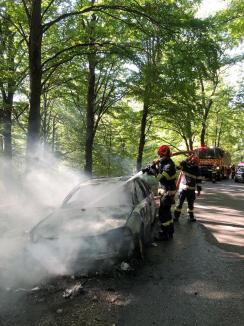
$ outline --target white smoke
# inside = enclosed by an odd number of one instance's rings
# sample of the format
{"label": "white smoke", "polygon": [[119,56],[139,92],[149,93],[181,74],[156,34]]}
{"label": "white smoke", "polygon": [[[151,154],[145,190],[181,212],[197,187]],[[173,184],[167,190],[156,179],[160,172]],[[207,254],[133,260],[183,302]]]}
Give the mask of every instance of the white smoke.
{"label": "white smoke", "polygon": [[[66,196],[74,186],[89,178],[85,175],[67,168],[52,156],[46,154],[44,159],[38,159],[26,172],[16,176],[11,172],[0,174],[0,189],[1,193],[0,204],[0,288],[28,287],[38,285],[40,281],[52,275],[63,275],[71,272],[73,265],[81,250],[92,256],[91,243],[85,240],[86,236],[121,226],[125,222],[121,219],[122,213],[117,213],[117,218],[109,220],[107,211],[100,208],[113,205],[115,214],[118,206],[128,205],[128,199],[118,186],[110,185],[107,189],[101,186],[94,191],[94,187],[85,187],[78,192],[79,200],[87,209],[82,209],[85,218],[78,223],[67,216],[63,210],[58,208]],[[39,236],[43,229],[46,236],[50,233],[50,237],[57,237],[56,241],[32,243],[29,236]],[[98,247],[104,251],[109,253],[105,239],[100,239],[98,243],[94,245],[94,251]],[[39,225],[36,232],[29,232],[52,211],[56,213]],[[2,172],[7,170],[9,163],[0,159],[0,167]],[[81,259],[79,267],[85,266],[88,262]],[[80,236],[76,238],[69,235],[75,231]]]}
{"label": "white smoke", "polygon": [[34,275],[35,269],[31,261],[25,251],[29,240],[29,230],[39,221],[43,218],[54,208],[59,206],[65,196],[73,187],[76,184],[86,177],[77,172],[67,168],[59,163],[53,156],[49,155],[44,159],[40,159],[33,165],[29,167],[28,172],[16,173],[11,163],[3,159],[0,160],[0,226],[0,288],[12,287],[20,285],[22,283],[30,283],[42,278],[44,275]]}

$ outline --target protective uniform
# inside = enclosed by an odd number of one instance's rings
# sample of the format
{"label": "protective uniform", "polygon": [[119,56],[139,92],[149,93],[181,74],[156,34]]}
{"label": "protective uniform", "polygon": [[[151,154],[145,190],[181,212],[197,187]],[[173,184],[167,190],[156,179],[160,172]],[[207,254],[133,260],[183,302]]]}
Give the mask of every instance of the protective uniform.
{"label": "protective uniform", "polygon": [[172,238],[174,231],[174,227],[173,220],[171,212],[171,206],[174,202],[174,198],[176,191],[176,170],[174,162],[170,158],[170,150],[167,145],[163,145],[158,148],[158,152],[160,159],[155,162],[148,168],[143,170],[150,174],[154,175],[160,184],[160,191],[161,199],[160,197],[159,217],[161,232],[160,231],[162,240],[168,240]]}
{"label": "protective uniform", "polygon": [[193,157],[180,163],[181,171],[179,178],[180,178],[179,187],[179,201],[174,212],[174,221],[178,221],[181,214],[182,207],[186,198],[188,205],[188,210],[189,220],[192,222],[196,221],[194,214],[194,202],[196,198],[195,191],[196,187],[199,196],[202,189],[200,185],[202,180],[202,178],[200,174],[200,170],[198,164],[198,159],[195,157]]}
{"label": "protective uniform", "polygon": [[231,168],[231,179],[234,179],[236,173],[236,169],[235,165],[232,165]]}

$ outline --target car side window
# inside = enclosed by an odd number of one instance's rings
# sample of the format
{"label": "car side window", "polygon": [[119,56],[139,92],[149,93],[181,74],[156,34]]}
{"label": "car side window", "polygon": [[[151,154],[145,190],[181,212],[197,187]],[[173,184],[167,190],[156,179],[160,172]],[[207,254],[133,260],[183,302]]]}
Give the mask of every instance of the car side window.
{"label": "car side window", "polygon": [[141,180],[139,180],[139,182],[144,192],[146,197],[150,195],[151,193],[151,189],[149,185],[145,182]]}
{"label": "car side window", "polygon": [[135,191],[137,202],[140,202],[147,197],[147,194],[145,190],[139,182],[135,181]]}

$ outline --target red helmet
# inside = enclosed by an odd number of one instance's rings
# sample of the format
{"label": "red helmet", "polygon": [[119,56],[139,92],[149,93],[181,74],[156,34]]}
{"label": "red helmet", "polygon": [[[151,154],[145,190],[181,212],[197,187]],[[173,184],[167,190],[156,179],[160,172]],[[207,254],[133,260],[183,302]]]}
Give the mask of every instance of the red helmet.
{"label": "red helmet", "polygon": [[201,145],[202,146],[198,147],[198,151],[201,152],[205,152],[207,148],[205,144],[201,144]]}
{"label": "red helmet", "polygon": [[170,147],[166,145],[161,145],[158,149],[158,155],[161,156],[169,156],[170,154]]}
{"label": "red helmet", "polygon": [[199,158],[196,156],[192,156],[191,159],[190,159],[192,163],[198,165],[199,163]]}

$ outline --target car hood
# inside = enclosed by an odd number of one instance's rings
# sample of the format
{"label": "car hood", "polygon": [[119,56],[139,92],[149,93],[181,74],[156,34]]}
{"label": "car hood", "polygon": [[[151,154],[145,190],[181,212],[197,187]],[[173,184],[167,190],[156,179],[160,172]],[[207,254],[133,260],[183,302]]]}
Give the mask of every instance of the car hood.
{"label": "car hood", "polygon": [[106,207],[86,208],[77,206],[73,207],[65,206],[67,207],[62,207],[56,210],[32,229],[31,234],[42,238],[51,239],[67,237],[77,237],[96,236],[104,233],[112,229],[115,229],[124,226],[131,209],[129,206],[117,207]]}

